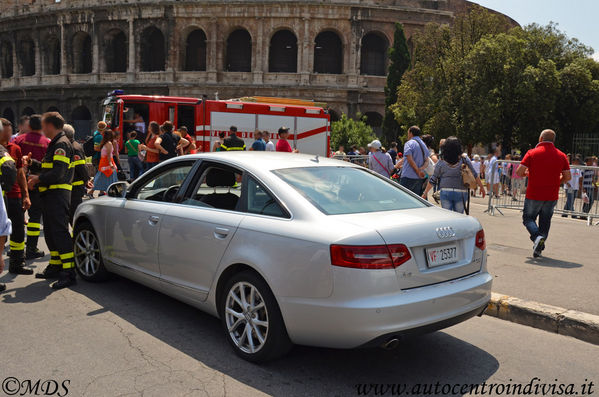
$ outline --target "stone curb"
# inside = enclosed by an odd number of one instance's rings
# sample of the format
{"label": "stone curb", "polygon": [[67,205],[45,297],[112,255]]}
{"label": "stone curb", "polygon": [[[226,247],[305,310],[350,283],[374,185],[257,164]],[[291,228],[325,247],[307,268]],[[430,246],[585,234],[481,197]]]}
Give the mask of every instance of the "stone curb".
{"label": "stone curb", "polygon": [[599,345],[599,316],[549,305],[508,296],[495,293],[492,293],[491,299],[485,314],[505,320],[529,326],[551,332],[573,337],[583,341]]}

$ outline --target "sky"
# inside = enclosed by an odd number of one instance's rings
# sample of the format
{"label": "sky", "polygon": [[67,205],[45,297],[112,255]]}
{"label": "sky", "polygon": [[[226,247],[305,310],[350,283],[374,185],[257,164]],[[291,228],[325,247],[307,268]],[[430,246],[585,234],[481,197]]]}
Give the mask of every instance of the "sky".
{"label": "sky", "polygon": [[594,58],[599,61],[599,24],[596,19],[599,14],[599,0],[473,0],[481,5],[506,14],[523,26],[534,22],[545,25],[552,21],[559,25],[559,29],[565,32],[568,36],[577,38],[584,44],[593,48],[595,52]]}

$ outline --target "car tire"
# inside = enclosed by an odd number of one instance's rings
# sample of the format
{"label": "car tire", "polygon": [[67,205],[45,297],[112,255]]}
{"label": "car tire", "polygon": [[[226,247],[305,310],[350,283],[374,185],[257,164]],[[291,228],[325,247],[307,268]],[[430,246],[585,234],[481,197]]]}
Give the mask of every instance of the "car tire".
{"label": "car tire", "polygon": [[[292,346],[277,302],[272,292],[265,281],[253,271],[245,271],[234,275],[228,280],[223,288],[218,308],[222,326],[226,337],[237,355],[245,360],[256,363],[262,363],[276,359],[288,353]],[[245,304],[245,310],[241,307]]]}
{"label": "car tire", "polygon": [[77,224],[73,233],[74,239],[74,257],[76,270],[80,277],[87,281],[96,282],[107,280],[109,274],[104,265],[98,238],[92,226],[89,222],[84,221]]}

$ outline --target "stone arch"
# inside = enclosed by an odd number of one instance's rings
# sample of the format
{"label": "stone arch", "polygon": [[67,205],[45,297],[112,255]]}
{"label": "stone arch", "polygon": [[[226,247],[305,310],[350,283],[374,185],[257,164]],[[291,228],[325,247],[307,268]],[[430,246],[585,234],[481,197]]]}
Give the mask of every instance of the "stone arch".
{"label": "stone arch", "polygon": [[250,33],[245,29],[241,28],[235,30],[228,36],[226,46],[226,54],[225,71],[238,72],[250,72],[252,65],[252,39]]}
{"label": "stone arch", "polygon": [[35,112],[33,108],[28,106],[24,108],[21,113],[22,116],[30,116],[34,114],[35,114]]}
{"label": "stone arch", "polygon": [[92,51],[92,40],[90,35],[84,31],[78,31],[72,36],[71,45],[71,64],[72,72],[76,74],[87,74],[92,72],[92,60],[93,56]]}
{"label": "stone arch", "polygon": [[184,71],[206,71],[206,63],[207,37],[204,30],[198,28],[192,31],[187,35],[185,51],[185,60]]}
{"label": "stone arch", "polygon": [[51,75],[56,75],[60,74],[61,70],[61,50],[60,41],[58,37],[52,34],[46,41],[44,45],[44,74]]}
{"label": "stone arch", "polygon": [[71,116],[72,124],[75,130],[75,139],[84,139],[91,134],[92,126],[92,117],[91,113],[87,107],[83,105],[81,105],[72,110]]}
{"label": "stone arch", "polygon": [[382,34],[371,32],[362,37],[361,44],[361,53],[360,74],[364,75],[385,76],[387,68],[387,54],[389,46],[388,40]]}
{"label": "stone arch", "polygon": [[343,74],[343,44],[340,37],[336,32],[329,30],[325,30],[318,34],[315,39],[314,46],[314,73],[335,74]]}
{"label": "stone arch", "polygon": [[2,117],[10,121],[13,125],[14,127],[16,121],[14,111],[11,109],[13,108],[7,108],[3,110]]}
{"label": "stone arch", "polygon": [[128,46],[126,34],[120,29],[114,28],[107,32],[104,37],[104,49],[105,71],[108,73],[123,73],[127,71],[128,59]]}
{"label": "stone arch", "polygon": [[0,44],[0,64],[1,74],[0,74],[2,78],[9,78],[13,77],[13,44],[9,41],[2,41]]}
{"label": "stone arch", "polygon": [[381,136],[382,133],[383,115],[377,112],[373,111],[369,111],[364,113],[364,115],[366,118],[366,124],[372,127],[374,132],[377,136]]}
{"label": "stone arch", "polygon": [[330,117],[330,122],[335,122],[340,120],[340,115],[338,111],[330,108],[328,109],[328,113]]}
{"label": "stone arch", "polygon": [[32,39],[27,37],[20,40],[18,48],[18,56],[20,64],[22,76],[31,76],[35,75],[36,68],[35,51],[35,44]]}
{"label": "stone arch", "polygon": [[166,67],[166,44],[164,35],[161,30],[154,26],[150,26],[143,31],[141,37],[141,61],[140,65],[141,71],[149,72],[160,71],[164,71]]}
{"label": "stone arch", "polygon": [[274,33],[270,40],[269,53],[269,72],[297,73],[298,48],[297,37],[294,32],[288,29],[283,29]]}

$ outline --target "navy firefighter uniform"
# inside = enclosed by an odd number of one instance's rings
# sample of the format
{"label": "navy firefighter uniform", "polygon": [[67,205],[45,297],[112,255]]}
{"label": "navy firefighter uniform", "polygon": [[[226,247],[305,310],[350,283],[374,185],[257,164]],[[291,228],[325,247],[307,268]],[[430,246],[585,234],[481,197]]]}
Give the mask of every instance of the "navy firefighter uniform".
{"label": "navy firefighter uniform", "polygon": [[74,153],[72,144],[63,131],[60,131],[49,144],[46,154],[41,162],[33,160],[30,169],[32,173],[39,175],[39,189],[42,205],[42,214],[44,221],[44,234],[47,245],[51,253],[51,258],[49,264],[43,272],[36,274],[37,278],[48,279],[59,278],[59,280],[51,286],[55,289],[60,289],[77,283],[74,264],[73,241],[69,231],[69,211],[71,199],[72,183],[75,168],[71,166],[74,160]]}

